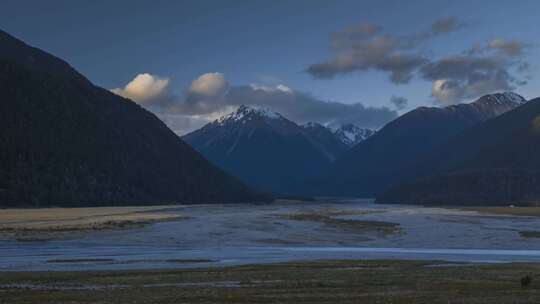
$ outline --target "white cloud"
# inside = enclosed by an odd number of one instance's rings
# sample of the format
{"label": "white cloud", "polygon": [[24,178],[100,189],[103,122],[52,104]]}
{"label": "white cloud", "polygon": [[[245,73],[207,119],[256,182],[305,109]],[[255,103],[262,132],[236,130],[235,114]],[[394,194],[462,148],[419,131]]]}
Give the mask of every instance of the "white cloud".
{"label": "white cloud", "polygon": [[223,112],[228,108],[243,105],[257,106],[269,108],[298,123],[313,122],[326,123],[331,121],[339,123],[353,123],[359,126],[376,128],[380,127],[397,116],[396,112],[386,107],[366,107],[360,103],[347,104],[322,100],[303,92],[296,91],[283,84],[275,85],[264,85],[252,84],[245,86],[231,86],[225,95],[219,98],[209,99],[210,98],[190,99],[182,111],[185,113],[189,111],[194,114],[210,114],[218,111]]}
{"label": "white cloud", "polygon": [[142,73],[144,74],[139,74],[123,88],[117,88],[110,90],[113,92],[121,96],[125,97],[142,104],[150,104],[165,93],[167,89],[169,84],[169,78],[164,78],[146,73]]}
{"label": "white cloud", "polygon": [[111,90],[120,95],[131,98],[140,103],[159,117],[175,132],[180,135],[187,133],[201,127],[205,124],[233,111],[241,105],[262,106],[270,108],[282,114],[295,122],[302,123],[310,121],[324,123],[331,121],[345,123],[354,123],[363,127],[379,127],[397,116],[396,112],[385,107],[376,108],[364,106],[360,103],[350,104],[335,102],[324,101],[302,92],[295,91],[284,84],[270,85],[263,85],[253,84],[245,86],[229,86],[223,73],[205,73],[191,82],[184,96],[174,95],[168,91],[169,80],[148,74],[139,75],[122,89]]}
{"label": "white cloud", "polygon": [[202,75],[191,83],[191,85],[189,88],[189,93],[209,97],[221,96],[227,91],[228,85],[227,81],[222,73],[215,72],[213,73],[207,73]]}
{"label": "white cloud", "polygon": [[276,86],[269,86],[254,84],[250,84],[250,87],[254,90],[258,90],[271,93],[272,92],[282,92],[284,93],[293,94],[293,90],[287,86],[282,84],[280,84]]}
{"label": "white cloud", "polygon": [[432,96],[436,99],[444,102],[450,104],[457,103],[462,99],[464,94],[462,86],[457,82],[453,80],[445,79],[434,80],[432,87]]}

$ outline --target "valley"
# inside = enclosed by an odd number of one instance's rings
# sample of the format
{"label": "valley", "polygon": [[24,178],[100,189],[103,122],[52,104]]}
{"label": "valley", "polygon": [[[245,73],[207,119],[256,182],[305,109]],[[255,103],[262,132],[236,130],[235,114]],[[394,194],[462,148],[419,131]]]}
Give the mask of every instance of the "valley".
{"label": "valley", "polygon": [[[540,300],[540,239],[523,236],[521,231],[536,230],[539,212],[537,208],[472,208],[463,210],[399,205],[375,205],[372,200],[359,199],[353,200],[319,199],[315,202],[279,201],[272,204],[196,205],[153,207],[118,207],[110,214],[159,214],[170,218],[166,221],[97,230],[81,230],[69,235],[56,231],[57,238],[23,240],[4,235],[0,236],[0,272],[0,303],[129,303],[147,298],[156,303],[255,303],[356,303],[360,301],[379,303],[447,303],[447,299],[470,303],[528,303]],[[93,218],[110,213],[103,208],[78,208],[59,212],[67,222],[75,216],[76,210]],[[527,276],[533,278],[530,285],[522,287],[520,281]],[[43,213],[54,209],[26,210],[26,213]],[[7,216],[2,216],[0,222],[5,224]],[[44,216],[35,217],[43,222]]]}
{"label": "valley", "polygon": [[[521,231],[537,231],[538,212],[534,207],[520,212],[520,208],[510,208],[514,214],[500,211],[465,210],[404,205],[379,205],[365,199],[319,199],[313,202],[279,201],[269,204],[195,205],[169,206],[135,211],[142,216],[152,217],[158,215],[167,221],[155,221],[146,225],[129,225],[98,230],[88,229],[68,234],[48,230],[48,238],[38,238],[42,232],[27,230],[24,238],[1,234],[0,249],[3,255],[0,261],[0,271],[11,271],[159,269],[225,266],[327,259],[401,259],[488,263],[495,262],[540,261],[540,239],[520,235]],[[74,209],[86,213],[85,209]]]}
{"label": "valley", "polygon": [[540,303],[540,105],[537,21],[538,2],[530,1],[454,1],[300,1],[66,1],[4,0],[0,12],[0,234],[0,304],[39,303],[52,304],[165,303]]}

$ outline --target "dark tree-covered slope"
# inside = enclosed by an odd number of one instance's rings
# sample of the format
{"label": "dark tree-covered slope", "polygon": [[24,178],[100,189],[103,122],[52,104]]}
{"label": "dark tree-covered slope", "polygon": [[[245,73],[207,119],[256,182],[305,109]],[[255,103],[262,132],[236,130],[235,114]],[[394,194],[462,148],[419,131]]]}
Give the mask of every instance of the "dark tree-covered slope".
{"label": "dark tree-covered slope", "polygon": [[156,117],[133,102],[94,85],[63,61],[38,49],[29,46],[0,30],[0,206],[72,206],[168,203],[235,202],[264,199],[236,179],[229,176],[212,165],[171,131]]}
{"label": "dark tree-covered slope", "polygon": [[437,205],[477,205],[538,204],[540,200],[540,99],[535,99],[509,112],[466,131],[435,150],[412,170],[404,181],[378,197],[378,201],[392,203],[398,202]]}
{"label": "dark tree-covered slope", "polygon": [[310,180],[295,191],[304,194],[372,197],[380,193],[401,179],[403,174],[411,166],[430,153],[432,149],[442,144],[462,131],[517,107],[524,103],[525,99],[515,93],[502,93],[498,94],[487,95],[469,104],[454,105],[442,108],[432,107],[421,107],[405,114],[391,122],[366,140],[359,143],[337,160],[328,171],[318,178]]}
{"label": "dark tree-covered slope", "polygon": [[311,122],[300,126],[318,149],[321,152],[331,161],[333,161],[338,157],[348,150],[350,146],[342,140],[343,139],[331,131],[333,130],[318,123]]}

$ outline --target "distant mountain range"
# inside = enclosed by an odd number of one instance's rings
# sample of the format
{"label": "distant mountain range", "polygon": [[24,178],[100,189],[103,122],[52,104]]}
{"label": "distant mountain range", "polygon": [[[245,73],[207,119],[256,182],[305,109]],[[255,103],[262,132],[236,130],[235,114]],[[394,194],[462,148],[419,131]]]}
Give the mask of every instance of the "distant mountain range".
{"label": "distant mountain range", "polygon": [[503,93],[484,96],[472,103],[455,105],[442,108],[436,107],[420,107],[401,116],[388,124],[368,139],[359,143],[336,160],[326,172],[296,188],[292,192],[305,194],[372,197],[384,191],[397,182],[405,178],[408,172],[426,157],[436,147],[443,144],[463,131],[522,105],[526,102],[524,98],[514,93]]}
{"label": "distant mountain range", "polygon": [[532,100],[521,106],[498,117],[466,130],[431,152],[415,168],[407,173],[400,183],[378,196],[378,202],[401,203],[415,203],[429,205],[540,205],[540,98]]}
{"label": "distant mountain range", "polygon": [[253,191],[238,180],[228,175],[210,163],[185,143],[152,114],[133,102],[94,85],[62,60],[24,43],[4,32],[0,32],[0,206],[78,206],[174,203],[250,202],[269,199]]}
{"label": "distant mountain range", "polygon": [[264,108],[244,106],[183,137],[187,144],[164,125],[158,118],[135,103],[94,85],[65,62],[0,31],[0,183],[0,206],[80,206],[173,203],[202,203],[267,201],[271,197],[262,193],[301,195],[376,197],[380,203],[414,203],[430,205],[475,205],[540,204],[540,98],[528,101],[516,94],[508,92],[486,95],[471,103],[441,107],[420,107],[399,117],[376,132],[349,124],[332,128],[316,123],[297,124],[280,114]]}
{"label": "distant mountain range", "polygon": [[226,171],[258,189],[282,193],[292,185],[317,173],[329,165],[346,151],[355,143],[366,138],[375,131],[369,131],[350,125],[333,130],[317,123],[308,123],[301,126],[289,120],[282,115],[265,108],[247,106],[243,105],[234,112],[220,118],[189,134],[185,135],[183,139],[214,163]]}

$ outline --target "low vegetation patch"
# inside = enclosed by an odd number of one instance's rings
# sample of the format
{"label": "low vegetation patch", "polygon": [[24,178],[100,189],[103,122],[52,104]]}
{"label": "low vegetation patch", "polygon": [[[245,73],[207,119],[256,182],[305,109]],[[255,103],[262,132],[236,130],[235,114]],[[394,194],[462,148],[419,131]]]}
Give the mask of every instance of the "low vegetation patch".
{"label": "low vegetation patch", "polygon": [[519,232],[520,236],[528,238],[540,238],[540,231],[521,231]]}
{"label": "low vegetation patch", "polygon": [[21,303],[103,303],[294,303],[430,303],[540,303],[540,281],[534,278],[540,271],[540,264],[520,263],[476,265],[470,264],[459,266],[436,261],[415,261],[381,260],[364,261],[352,260],[330,260],[328,261],[295,262],[265,265],[250,265],[229,267],[168,270],[150,270],[67,272],[15,272],[3,273],[0,277],[0,303],[16,304]]}
{"label": "low vegetation patch", "polygon": [[[398,223],[379,221],[339,218],[329,215],[318,213],[294,213],[296,214],[283,215],[282,218],[290,220],[303,221],[309,221],[322,223],[327,227],[349,231],[362,232],[375,232],[387,234],[397,233],[401,231]],[[347,213],[342,215],[348,215]]]}

